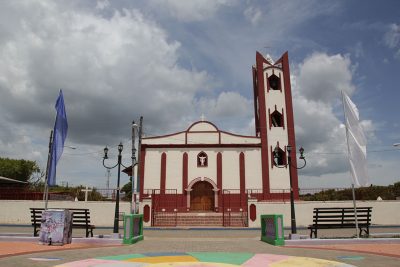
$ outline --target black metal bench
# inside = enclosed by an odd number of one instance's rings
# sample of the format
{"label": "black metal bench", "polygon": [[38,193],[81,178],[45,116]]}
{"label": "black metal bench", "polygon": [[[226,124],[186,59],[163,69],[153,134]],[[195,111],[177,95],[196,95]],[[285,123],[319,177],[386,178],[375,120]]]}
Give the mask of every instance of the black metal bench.
{"label": "black metal bench", "polygon": [[[350,228],[356,228],[355,217],[355,213],[354,208],[347,208],[335,207],[333,208],[314,208],[313,213],[313,224],[308,226],[308,229],[310,229],[310,238],[312,238],[313,233],[315,238],[317,238],[317,233],[318,229],[327,229]],[[369,234],[369,227],[371,223],[371,217],[372,207],[357,207],[357,216],[358,226],[360,233],[361,237],[364,231],[367,237]]]}
{"label": "black metal bench", "polygon": [[[93,229],[95,229],[94,225],[90,224],[90,213],[89,209],[69,209],[72,213],[72,228],[76,228],[85,229],[86,231],[86,237],[89,237],[89,233],[92,238],[93,236]],[[30,208],[31,214],[31,219],[32,225],[34,228],[34,236],[38,236],[38,232],[40,231],[42,215],[42,212],[46,209],[42,208]]]}

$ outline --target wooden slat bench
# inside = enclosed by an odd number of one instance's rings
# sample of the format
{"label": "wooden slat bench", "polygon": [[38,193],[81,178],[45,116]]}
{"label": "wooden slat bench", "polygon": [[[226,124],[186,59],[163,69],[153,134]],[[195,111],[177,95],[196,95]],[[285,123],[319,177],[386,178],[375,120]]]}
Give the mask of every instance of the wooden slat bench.
{"label": "wooden slat bench", "polygon": [[[72,213],[72,228],[76,228],[85,229],[86,231],[86,237],[89,237],[89,233],[92,238],[93,236],[93,229],[95,229],[94,225],[90,224],[90,213],[89,209],[69,209]],[[31,219],[32,225],[34,228],[34,236],[38,236],[38,232],[40,231],[42,215],[42,212],[46,209],[42,208],[30,208],[31,214]]]}
{"label": "wooden slat bench", "polygon": [[[314,208],[313,213],[313,224],[309,225],[308,229],[310,229],[310,238],[312,238],[313,233],[315,238],[317,238],[318,229],[327,229],[350,228],[356,228],[355,219],[355,215],[354,208],[349,208],[335,207],[333,208]],[[372,207],[357,207],[357,218],[360,235],[361,236],[363,231],[368,237],[369,233],[369,227],[371,223],[371,217]]]}

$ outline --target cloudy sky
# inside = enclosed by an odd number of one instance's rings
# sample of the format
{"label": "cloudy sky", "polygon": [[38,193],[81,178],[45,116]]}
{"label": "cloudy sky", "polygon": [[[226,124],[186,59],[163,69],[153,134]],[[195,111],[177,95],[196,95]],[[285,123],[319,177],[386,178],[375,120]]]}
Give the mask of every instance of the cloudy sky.
{"label": "cloudy sky", "polygon": [[[131,122],[144,115],[144,135],[151,136],[181,131],[200,118],[202,114],[222,130],[243,134],[254,135],[252,83],[251,67],[255,62],[256,50],[277,60],[285,51],[289,51],[295,118],[297,144],[305,148],[308,165],[300,174],[300,188],[333,187],[347,187],[351,185],[347,163],[340,90],[346,91],[357,105],[368,140],[368,167],[372,184],[385,185],[400,181],[399,171],[400,153],[392,144],[400,142],[399,100],[400,96],[400,32],[399,1],[319,1],[307,0],[279,1],[181,0],[117,1],[17,1],[0,1],[0,157],[34,159],[42,169],[46,166],[49,134],[54,124],[55,111],[54,107],[60,88],[63,89],[69,125],[69,130],[66,144],[77,149],[66,148],[59,163],[57,182],[106,188],[106,172],[102,165],[102,150],[106,144],[110,147],[111,162],[116,162],[116,146],[121,140],[124,144],[124,161],[127,166],[130,162],[130,144]],[[116,171],[111,172],[112,186],[116,183]],[[122,185],[128,181],[128,177],[122,173]]]}

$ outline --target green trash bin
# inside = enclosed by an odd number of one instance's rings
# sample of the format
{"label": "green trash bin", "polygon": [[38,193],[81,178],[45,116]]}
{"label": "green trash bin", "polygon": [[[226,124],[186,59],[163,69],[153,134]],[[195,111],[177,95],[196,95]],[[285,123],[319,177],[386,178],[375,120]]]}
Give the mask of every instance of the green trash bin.
{"label": "green trash bin", "polygon": [[284,237],[283,219],[283,215],[278,214],[273,214],[271,215],[261,215],[261,240],[270,244],[277,246],[282,246],[285,244]]}
{"label": "green trash bin", "polygon": [[124,214],[123,218],[124,220],[124,229],[123,244],[133,244],[141,240],[143,240],[143,214]]}

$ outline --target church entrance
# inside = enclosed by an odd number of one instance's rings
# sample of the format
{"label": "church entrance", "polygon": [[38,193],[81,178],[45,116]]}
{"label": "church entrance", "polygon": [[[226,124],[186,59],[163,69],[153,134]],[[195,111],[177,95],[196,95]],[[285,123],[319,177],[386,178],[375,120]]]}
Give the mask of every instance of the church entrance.
{"label": "church entrance", "polygon": [[214,200],[215,194],[213,190],[213,187],[209,182],[205,181],[200,181],[196,183],[192,186],[192,190],[190,194],[190,210],[193,211],[214,211]]}

